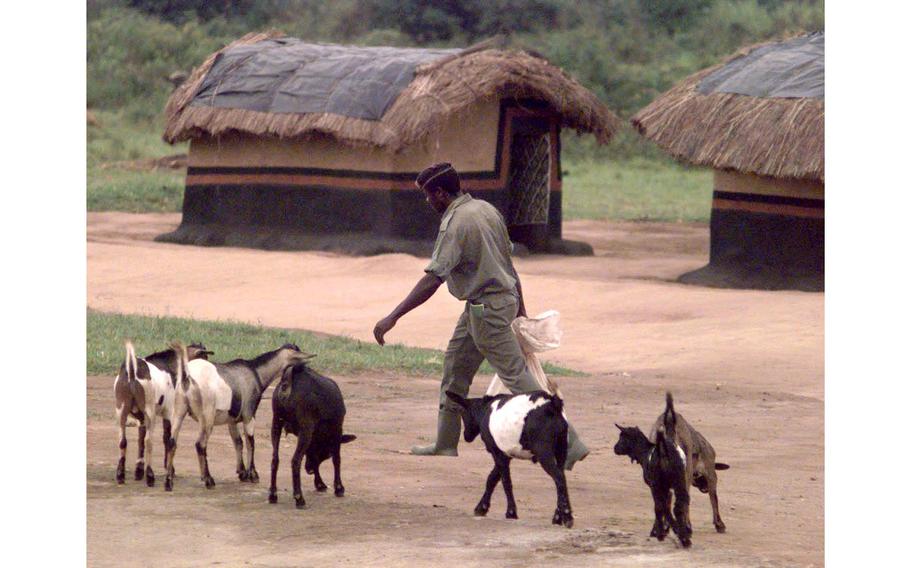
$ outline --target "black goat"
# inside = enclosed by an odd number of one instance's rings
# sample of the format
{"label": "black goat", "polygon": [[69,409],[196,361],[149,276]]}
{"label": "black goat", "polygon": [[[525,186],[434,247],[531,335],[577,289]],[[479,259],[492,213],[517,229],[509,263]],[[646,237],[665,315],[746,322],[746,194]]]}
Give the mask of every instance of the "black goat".
{"label": "black goat", "polygon": [[319,473],[319,465],[328,458],[332,458],[334,469],[334,492],[339,498],[346,493],[341,478],[340,445],[355,440],[356,436],[343,434],[343,423],[346,412],[342,394],[336,382],[315,372],[305,363],[286,369],[272,397],[273,418],[271,434],[273,453],[269,494],[269,503],[277,503],[276,479],[279,462],[279,450],[280,438],[283,431],[297,436],[297,444],[292,460],[292,472],[293,492],[297,508],[305,508],[305,501],[301,491],[300,472],[301,462],[306,455],[306,472],[314,475],[315,490],[322,492],[328,489]]}
{"label": "black goat", "polygon": [[501,478],[507,501],[506,519],[518,519],[512,488],[510,472],[511,458],[528,459],[539,463],[555,482],[558,503],[551,523],[571,528],[574,522],[571,509],[564,469],[566,457],[568,424],[563,414],[563,400],[540,390],[524,394],[465,399],[450,392],[446,393],[449,398],[460,406],[464,425],[464,440],[469,443],[480,435],[495,464],[487,480],[485,492],[474,510],[475,516],[485,516],[489,510],[491,495]]}
{"label": "black goat", "polygon": [[[728,465],[715,462],[715,454],[712,446],[674,410],[672,395],[668,392],[666,396],[666,409],[658,418],[652,430],[653,444],[638,427],[623,427],[616,424],[622,434],[613,451],[618,455],[626,455],[642,465],[644,480],[651,490],[655,509],[655,521],[650,535],[660,540],[664,539],[671,526],[685,548],[690,546],[692,530],[689,515],[689,485],[695,485],[701,491],[710,494],[716,532],[725,532],[725,526],[719,515],[718,502],[716,491],[717,482],[716,471],[728,469]],[[671,491],[676,500],[671,514]]]}

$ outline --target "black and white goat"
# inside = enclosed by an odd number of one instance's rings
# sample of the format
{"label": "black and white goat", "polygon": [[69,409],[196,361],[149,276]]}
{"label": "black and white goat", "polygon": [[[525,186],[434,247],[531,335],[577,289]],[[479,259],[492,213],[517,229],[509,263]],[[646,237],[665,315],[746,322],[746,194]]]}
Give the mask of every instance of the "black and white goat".
{"label": "black and white goat", "polygon": [[[115,407],[120,434],[119,440],[120,456],[116,472],[116,481],[122,484],[125,480],[125,461],[127,445],[126,432],[127,419],[131,416],[139,421],[138,452],[135,473],[135,480],[142,480],[144,476],[149,487],[154,486],[155,476],[151,465],[152,455],[152,437],[156,424],[156,418],[161,416],[163,424],[163,442],[166,453],[174,419],[175,405],[175,386],[178,375],[182,372],[180,360],[174,346],[143,358],[137,357],[133,343],[125,341],[125,359],[114,381]],[[198,342],[187,347],[187,359],[204,358],[213,353]]]}
{"label": "black and white goat", "polygon": [[491,495],[501,479],[507,500],[506,519],[518,519],[512,488],[510,472],[511,458],[528,459],[539,463],[555,482],[558,503],[551,523],[571,528],[574,522],[572,514],[564,471],[567,449],[568,424],[563,413],[563,400],[542,390],[524,394],[489,396],[465,399],[450,392],[445,393],[451,400],[459,405],[464,424],[464,440],[470,444],[479,434],[495,464],[487,479],[485,492],[474,510],[475,516],[485,516],[489,510]]}
{"label": "black and white goat", "polygon": [[[175,404],[175,422],[167,453],[167,475],[164,488],[169,491],[173,488],[173,463],[177,437],[187,414],[200,423],[200,434],[195,445],[202,479],[208,489],[214,487],[215,483],[209,471],[207,456],[207,442],[215,425],[227,424],[235,447],[237,462],[236,472],[241,481],[259,482],[259,477],[254,464],[254,441],[255,415],[264,392],[273,381],[281,376],[285,369],[310,357],[293,344],[286,344],[278,349],[264,353],[251,360],[238,359],[225,363],[212,363],[207,360],[196,359],[188,362],[186,375],[176,389]],[[245,467],[243,457],[243,443],[239,427],[242,422],[247,449],[247,461]]]}
{"label": "black and white goat", "polygon": [[[664,539],[671,527],[684,547],[690,546],[692,531],[689,515],[689,485],[695,485],[701,492],[710,494],[715,528],[720,533],[725,532],[725,526],[720,517],[716,490],[717,482],[716,470],[729,469],[728,465],[715,462],[715,453],[711,444],[674,410],[672,395],[668,392],[666,396],[666,409],[658,418],[652,429],[653,442],[637,427],[623,427],[616,424],[621,433],[613,451],[618,455],[625,455],[642,465],[644,480],[651,490],[655,511],[655,520],[650,534],[660,540]],[[671,513],[671,497],[676,497]]]}
{"label": "black and white goat", "polygon": [[305,508],[305,500],[301,490],[300,467],[304,454],[306,472],[314,475],[315,490],[322,492],[328,488],[319,474],[320,464],[328,458],[332,458],[334,470],[334,494],[340,498],[346,492],[341,479],[340,445],[355,440],[356,436],[343,434],[343,423],[346,411],[342,394],[336,382],[314,371],[305,363],[300,363],[285,370],[281,381],[276,388],[272,397],[273,419],[271,433],[273,455],[271,465],[271,480],[269,492],[269,503],[277,503],[276,479],[279,462],[279,448],[282,431],[297,435],[297,444],[292,459],[292,474],[293,492],[297,508]]}

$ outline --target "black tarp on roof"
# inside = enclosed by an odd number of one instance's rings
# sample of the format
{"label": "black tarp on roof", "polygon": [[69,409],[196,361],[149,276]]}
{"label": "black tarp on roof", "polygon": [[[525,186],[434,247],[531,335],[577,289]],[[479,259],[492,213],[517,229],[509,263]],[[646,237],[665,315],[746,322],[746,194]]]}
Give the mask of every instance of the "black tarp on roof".
{"label": "black tarp on roof", "polygon": [[457,49],[432,49],[377,47],[360,47],[305,43],[295,38],[279,38],[231,48],[218,56],[190,105],[240,109],[272,113],[328,113],[361,119],[379,121],[400,93],[413,79],[416,68],[420,65],[462,51]]}
{"label": "black tarp on roof", "polygon": [[791,98],[824,98],[824,32],[817,32],[786,41],[757,48],[746,55],[735,59],[707,76],[700,83],[697,89],[700,94],[723,93],[732,93],[760,97]]}

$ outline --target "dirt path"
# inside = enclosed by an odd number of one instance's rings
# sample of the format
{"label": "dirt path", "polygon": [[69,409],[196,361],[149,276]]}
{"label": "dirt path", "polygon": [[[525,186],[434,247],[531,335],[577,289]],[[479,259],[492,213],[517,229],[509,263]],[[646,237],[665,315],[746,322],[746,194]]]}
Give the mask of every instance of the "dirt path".
{"label": "dirt path", "polygon": [[[562,381],[571,418],[594,452],[568,476],[577,525],[570,531],[548,524],[556,498],[550,480],[538,466],[524,463],[513,466],[520,521],[505,521],[501,491],[495,495],[489,519],[470,516],[492,462],[479,443],[463,445],[458,460],[417,458],[404,453],[411,444],[431,433],[438,379],[382,375],[337,377],[348,402],[347,430],[359,436],[344,452],[345,499],[307,491],[308,510],[296,512],[289,495],[290,445],[282,449],[279,505],[266,504],[267,484],[240,484],[233,473],[233,451],[226,432],[216,431],[209,454],[217,488],[207,492],[198,480],[192,443],[198,429],[190,422],[180,439],[177,462],[178,484],[173,494],[132,481],[119,487],[112,481],[117,453],[108,376],[88,379],[88,540],[90,565],[156,564],[173,566],[414,565],[455,562],[464,565],[535,565],[554,561],[586,566],[757,566],[822,565],[824,516],[823,295],[795,292],[730,291],[688,287],[671,282],[680,272],[701,266],[707,254],[707,230],[702,226],[585,222],[566,223],[565,237],[589,241],[597,251],[594,258],[531,257],[516,261],[532,311],[555,308],[564,314],[564,345],[549,358],[592,374]],[[170,229],[180,220],[176,215],[89,214],[88,306],[100,310],[238,320],[369,338],[373,323],[403,297],[419,276],[425,261],[399,254],[357,259],[326,254],[187,247],[150,242],[153,236]],[[706,435],[732,469],[721,473],[720,500],[728,534],[714,534],[706,495],[693,495],[694,547],[689,551],[647,539],[653,507],[639,467],[611,454],[616,438],[613,422],[648,426],[660,410],[663,390],[673,389],[679,410]],[[391,341],[442,349],[461,306],[442,292],[391,331]],[[257,459],[260,475],[268,471],[270,406],[266,400],[260,409]],[[130,460],[136,449],[134,429],[130,433]],[[488,382],[484,376],[474,383],[479,392]]]}

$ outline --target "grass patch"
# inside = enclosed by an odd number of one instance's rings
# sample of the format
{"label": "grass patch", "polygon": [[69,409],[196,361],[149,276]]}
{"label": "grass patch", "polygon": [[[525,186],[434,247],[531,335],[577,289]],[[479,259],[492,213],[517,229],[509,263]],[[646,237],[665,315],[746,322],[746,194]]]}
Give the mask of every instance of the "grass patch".
{"label": "grass patch", "polygon": [[[238,358],[251,358],[289,342],[296,343],[303,351],[317,354],[313,367],[330,374],[353,374],[372,371],[391,371],[414,375],[442,375],[443,352],[436,350],[414,348],[389,344],[383,347],[375,344],[338,336],[329,336],[300,330],[273,328],[223,321],[203,321],[183,318],[123,315],[87,310],[87,375],[114,374],[123,361],[123,340],[128,338],[132,340],[139,354],[148,354],[163,349],[170,340],[177,339],[187,343],[201,341],[214,352],[214,361],[226,361]],[[544,368],[547,373],[556,376],[582,376],[580,372],[545,363]],[[492,370],[485,361],[479,372],[493,374]]]}
{"label": "grass patch", "polygon": [[179,212],[182,208],[184,192],[185,172],[169,170],[143,171],[130,171],[116,168],[104,169],[90,167],[88,171],[87,190],[87,211],[119,211],[139,213],[150,212]]}
{"label": "grass patch", "polygon": [[645,159],[632,159],[620,161],[599,161],[583,159],[576,161],[564,160],[563,165],[563,215],[565,219],[610,219],[685,222],[709,222],[713,185],[712,170],[686,167],[677,164]]}
{"label": "grass patch", "polygon": [[182,207],[185,179],[185,172],[181,170],[134,171],[117,167],[116,163],[160,157],[187,152],[188,144],[170,146],[161,139],[163,119],[157,118],[152,120],[132,119],[123,111],[113,112],[94,110],[99,124],[88,128],[87,141],[87,211],[163,212],[179,212]]}

